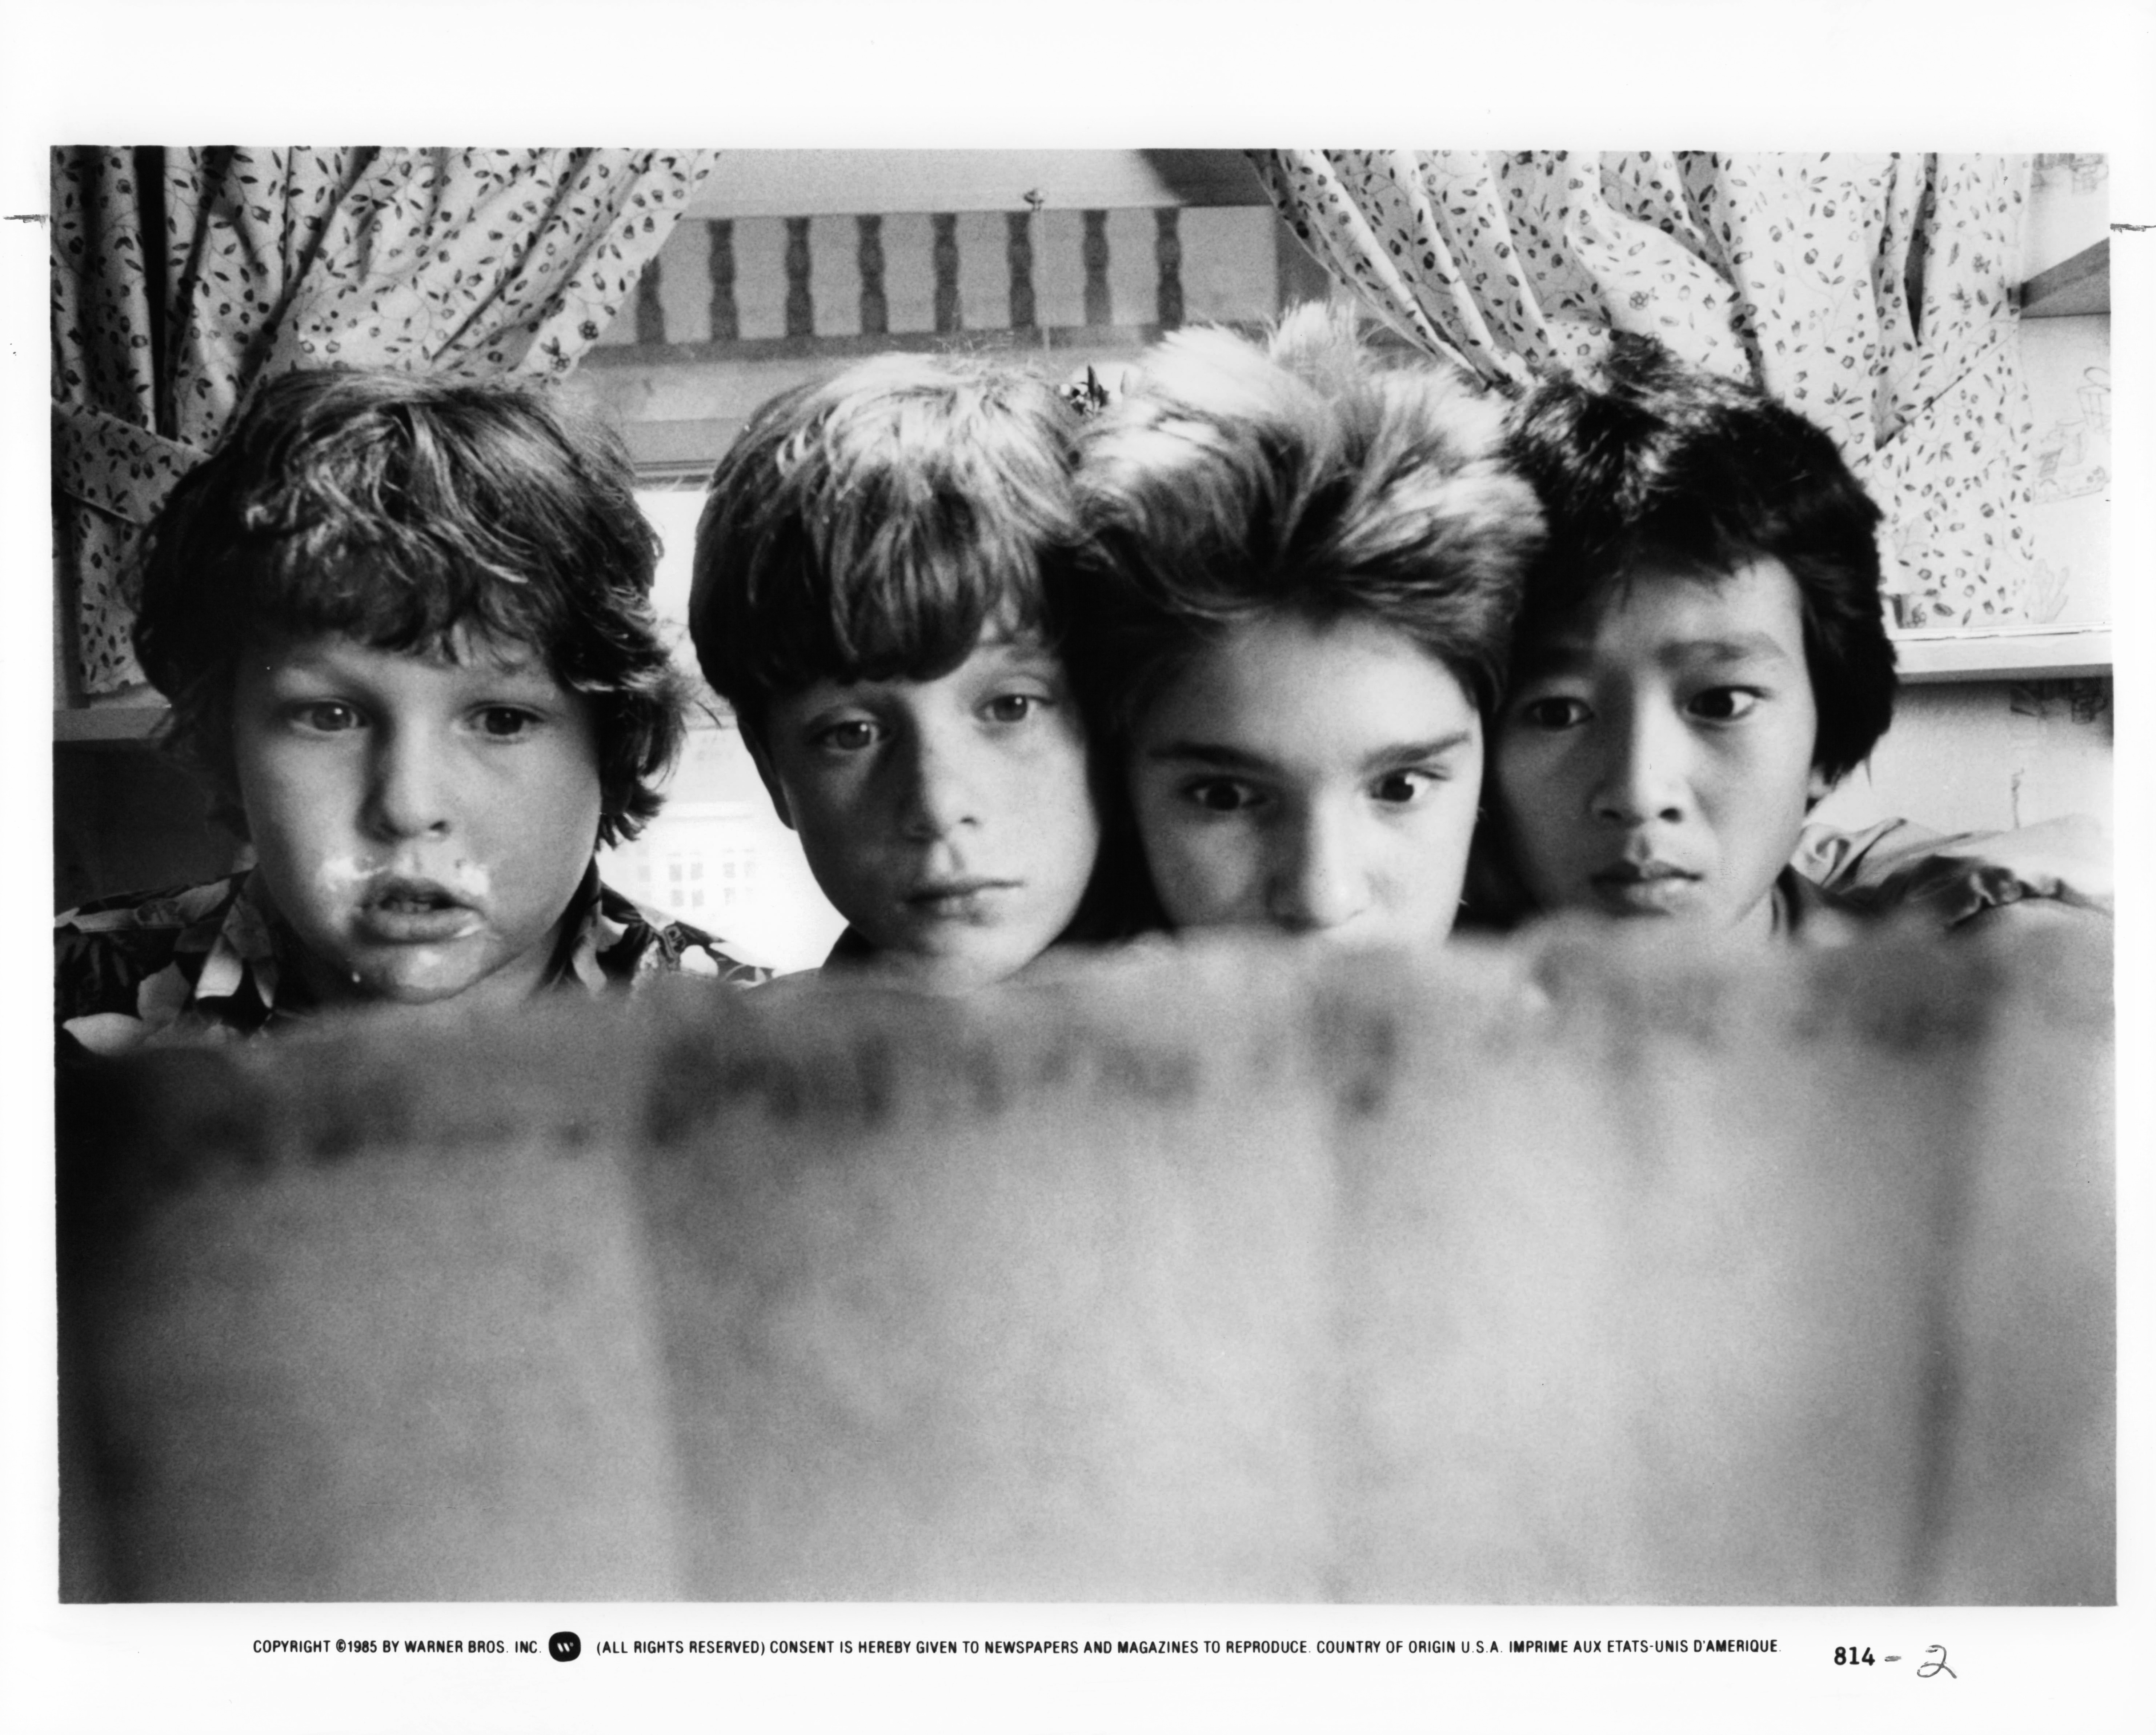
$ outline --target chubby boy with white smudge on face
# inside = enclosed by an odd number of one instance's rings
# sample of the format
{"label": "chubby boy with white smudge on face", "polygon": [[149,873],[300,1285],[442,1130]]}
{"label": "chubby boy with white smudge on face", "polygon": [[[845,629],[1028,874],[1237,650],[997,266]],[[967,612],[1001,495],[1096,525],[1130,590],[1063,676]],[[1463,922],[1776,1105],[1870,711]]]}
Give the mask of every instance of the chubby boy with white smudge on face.
{"label": "chubby boy with white smudge on face", "polygon": [[207,782],[215,813],[252,846],[253,869],[221,881],[84,906],[56,922],[57,1007],[65,1043],[110,1053],[163,1034],[254,1033],[323,1009],[357,1008],[410,1018],[510,1007],[555,985],[595,990],[676,968],[744,982],[761,978],[694,930],[643,911],[601,884],[593,858],[599,845],[634,835],[660,804],[654,786],[680,746],[685,700],[649,605],[656,549],[619,444],[530,388],[335,369],[288,374],[265,384],[216,453],[181,480],[151,526],[140,565],[136,649],[146,674],[172,703],[167,740]]}
{"label": "chubby boy with white smudge on face", "polygon": [[552,961],[561,921],[586,872],[601,817],[595,735],[587,706],[562,687],[536,656],[486,637],[459,631],[438,656],[416,656],[375,649],[338,634],[254,639],[241,660],[233,690],[233,768],[265,892],[295,939],[300,977],[318,1003],[351,999],[420,1004],[459,998],[468,1006],[512,1004],[539,987]]}

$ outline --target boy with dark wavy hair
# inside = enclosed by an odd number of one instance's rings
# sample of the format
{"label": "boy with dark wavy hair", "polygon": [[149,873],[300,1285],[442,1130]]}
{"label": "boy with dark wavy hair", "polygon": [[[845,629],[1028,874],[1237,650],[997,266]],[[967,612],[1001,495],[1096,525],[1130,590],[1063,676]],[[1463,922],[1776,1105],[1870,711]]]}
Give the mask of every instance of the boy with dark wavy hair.
{"label": "boy with dark wavy hair", "polygon": [[656,542],[634,501],[632,473],[617,441],[528,388],[338,369],[287,374],[264,385],[215,453],[181,480],[149,529],[139,563],[136,649],[147,675],[172,704],[166,741],[208,784],[214,814],[249,844],[255,865],[227,880],[82,906],[56,922],[57,998],[64,1041],[112,1052],[158,1032],[252,1033],[324,1008],[467,1009],[507,1005],[556,983],[596,989],[671,968],[745,980],[757,978],[695,930],[649,916],[599,882],[598,847],[633,836],[660,805],[656,787],[681,742],[685,698],[649,608]]}

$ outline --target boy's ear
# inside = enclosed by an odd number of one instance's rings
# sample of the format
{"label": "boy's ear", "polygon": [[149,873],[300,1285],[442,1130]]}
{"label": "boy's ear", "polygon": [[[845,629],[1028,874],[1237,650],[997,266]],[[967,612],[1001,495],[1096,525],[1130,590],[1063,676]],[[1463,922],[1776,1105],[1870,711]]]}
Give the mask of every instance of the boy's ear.
{"label": "boy's ear", "polygon": [[739,726],[742,740],[754,763],[779,819],[789,829],[795,829],[785,794],[760,729],[743,721]]}
{"label": "boy's ear", "polygon": [[1810,771],[1806,802],[1807,811],[1832,792],[1835,786],[1835,780],[1828,777],[1820,767],[1815,765]]}

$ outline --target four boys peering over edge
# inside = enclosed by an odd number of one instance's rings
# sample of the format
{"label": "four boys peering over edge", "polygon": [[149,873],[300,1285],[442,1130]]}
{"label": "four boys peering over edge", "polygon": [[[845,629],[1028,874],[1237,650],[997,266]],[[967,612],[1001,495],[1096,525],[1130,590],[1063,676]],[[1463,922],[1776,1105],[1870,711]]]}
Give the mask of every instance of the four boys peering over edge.
{"label": "four boys peering over edge", "polygon": [[[1204,329],[1163,339],[1125,392],[1081,405],[1019,367],[983,359],[886,356],[772,399],[718,465],[697,534],[690,626],[698,657],[846,930],[826,968],[949,993],[1006,980],[1056,945],[1230,926],[1352,942],[1419,942],[1563,910],[1676,922],[1748,942],[1831,938],[1856,915],[1899,902],[1943,927],[2040,897],[2051,911],[2102,904],[2102,874],[2006,836],[1949,844],[1902,826],[1854,838],[1803,837],[1810,809],[1886,732],[1896,690],[1870,501],[1824,433],[1753,388],[1691,371],[1645,341],[1619,337],[1597,378],[1553,378],[1508,403],[1433,363],[1380,353],[1343,312],[1304,308],[1263,342]],[[671,968],[760,981],[707,935],[640,910],[599,881],[595,852],[650,818],[686,711],[649,601],[655,553],[619,444],[536,390],[331,371],[275,380],[160,511],[139,567],[138,654],[172,707],[167,738],[203,775],[256,865],[227,881],[83,906],[55,924],[62,1051],[116,1052],[159,1034],[254,1032],[324,1008],[360,1004],[422,1020],[554,990],[597,992]]]}

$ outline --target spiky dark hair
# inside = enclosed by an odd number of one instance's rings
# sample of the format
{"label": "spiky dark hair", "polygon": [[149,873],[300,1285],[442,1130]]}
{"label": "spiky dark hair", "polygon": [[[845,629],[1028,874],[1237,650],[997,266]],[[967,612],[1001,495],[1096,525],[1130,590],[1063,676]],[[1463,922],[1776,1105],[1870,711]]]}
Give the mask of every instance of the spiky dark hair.
{"label": "spiky dark hair", "polygon": [[1831,783],[1862,762],[1891,723],[1896,689],[1894,651],[1884,623],[1876,530],[1881,514],[1825,431],[1756,387],[1691,368],[1651,339],[1620,333],[1598,373],[1584,379],[1556,376],[1538,385],[1518,407],[1507,444],[1507,456],[1534,486],[1549,526],[1549,539],[1529,572],[1517,644],[1526,660],[1552,631],[1625,584],[1649,560],[1711,580],[1769,557],[1787,568],[1799,591],[1807,665],[1819,720],[1813,764]]}
{"label": "spiky dark hair", "polygon": [[1456,372],[1417,357],[1383,356],[1364,339],[1351,312],[1314,304],[1292,312],[1264,345],[1220,329],[1173,333],[1147,357],[1137,382],[1091,421],[1082,433],[1078,490],[1089,543],[1071,608],[1073,670],[1101,727],[1123,738],[1177,670],[1240,624],[1283,613],[1319,622],[1363,619],[1400,632],[1448,669],[1486,715],[1497,702],[1522,573],[1541,537],[1532,493],[1496,461],[1504,408]]}

